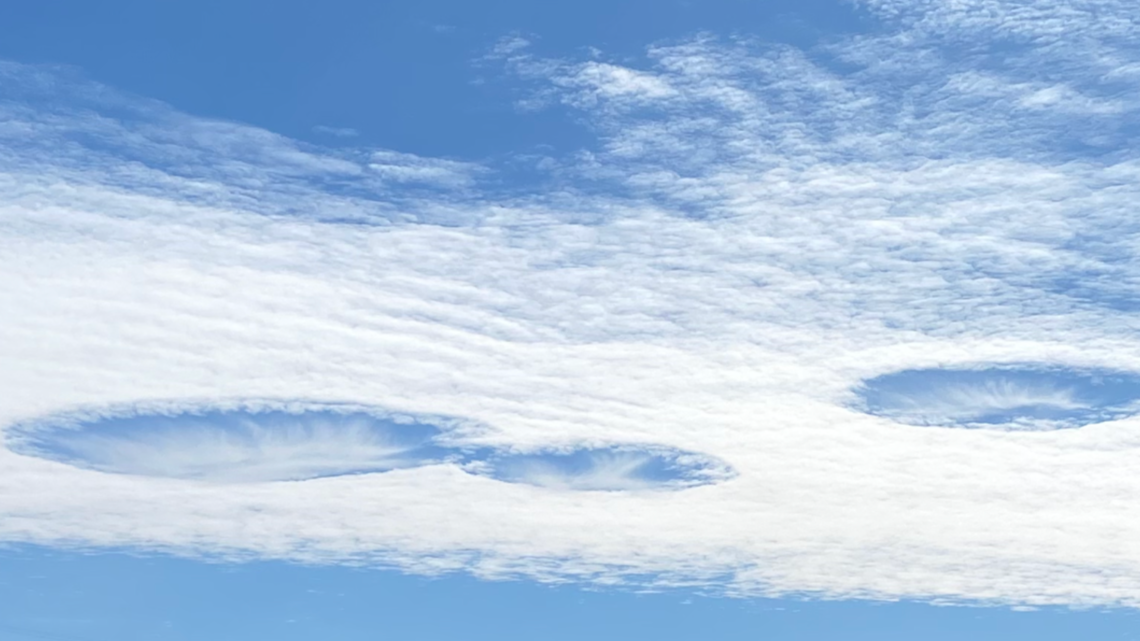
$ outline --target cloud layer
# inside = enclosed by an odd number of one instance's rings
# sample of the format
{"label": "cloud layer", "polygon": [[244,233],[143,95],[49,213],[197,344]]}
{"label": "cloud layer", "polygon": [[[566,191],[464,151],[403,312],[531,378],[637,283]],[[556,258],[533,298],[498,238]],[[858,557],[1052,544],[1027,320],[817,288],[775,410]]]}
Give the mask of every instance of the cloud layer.
{"label": "cloud layer", "polygon": [[[195,405],[237,396],[273,399],[319,398],[413,414],[461,416],[494,429],[470,435],[472,446],[552,451],[642,442],[719,457],[739,473],[726,482],[673,492],[566,492],[549,468],[540,485],[503,483],[447,464],[286,484],[210,485],[189,480],[112,475],[0,449],[0,540],[141,547],[185,553],[396,565],[419,573],[461,568],[483,576],[707,586],[729,592],[1077,604],[1140,603],[1140,434],[1132,418],[1045,433],[919,428],[851,409],[859,382],[902,371],[1035,362],[1043,367],[1137,371],[1140,357],[1133,314],[1140,276],[1135,264],[1140,167],[1135,160],[1135,9],[1123,2],[864,2],[878,22],[875,31],[802,50],[707,36],[649,47],[645,64],[541,58],[516,38],[489,56],[528,88],[525,109],[560,103],[580,112],[598,134],[596,147],[540,161],[541,182],[506,186],[507,168],[385,151],[316,149],[240,124],[202,120],[86,81],[66,70],[5,64],[0,107],[0,309],[0,377],[3,426],[80,408],[163,401]],[[619,473],[637,462],[615,457],[598,475]]]}

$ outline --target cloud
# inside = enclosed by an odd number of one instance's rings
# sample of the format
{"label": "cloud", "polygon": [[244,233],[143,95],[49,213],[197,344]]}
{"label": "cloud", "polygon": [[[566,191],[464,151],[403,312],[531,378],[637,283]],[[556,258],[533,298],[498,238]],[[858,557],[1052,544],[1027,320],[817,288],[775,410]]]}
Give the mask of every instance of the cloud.
{"label": "cloud", "polygon": [[359,136],[360,134],[358,130],[352,128],[342,127],[332,127],[323,125],[319,125],[312,128],[315,133],[327,135],[339,138],[354,138]]}
{"label": "cloud", "polygon": [[421,183],[449,187],[470,186],[473,182],[473,176],[483,170],[478,164],[438,159],[428,159],[409,154],[390,151],[379,151],[372,153],[367,168],[385,180],[400,183]]}
{"label": "cloud", "polygon": [[[1125,3],[889,2],[864,4],[880,22],[873,31],[801,49],[707,36],[649,47],[644,65],[604,59],[543,59],[516,37],[490,55],[529,92],[528,109],[557,104],[576,109],[598,138],[594,146],[558,157],[559,173],[541,186],[500,184],[491,164],[309,146],[247,126],[201,119],[88,82],[65,70],[6,65],[0,132],[0,309],[19,311],[0,316],[0,424],[10,426],[71,410],[147,402],[318,398],[412,414],[459,416],[489,427],[468,445],[521,452],[583,451],[640,442],[720,459],[738,473],[729,480],[670,492],[568,492],[558,488],[558,469],[518,472],[535,483],[506,483],[447,464],[306,481],[215,486],[179,479],[110,474],[0,450],[0,539],[141,547],[190,554],[385,564],[425,573],[461,568],[481,576],[705,586],[726,592],[1077,605],[1140,603],[1140,462],[1135,418],[1046,432],[920,428],[850,407],[859,384],[900,372],[1039,364],[1057,370],[1137,371],[1140,351],[1127,301],[1137,297],[1138,167],[1132,145],[1138,98],[1124,71],[1140,65]],[[1043,389],[983,389],[988,405],[1076,399]],[[596,467],[606,482],[633,479],[637,461],[619,459]]]}

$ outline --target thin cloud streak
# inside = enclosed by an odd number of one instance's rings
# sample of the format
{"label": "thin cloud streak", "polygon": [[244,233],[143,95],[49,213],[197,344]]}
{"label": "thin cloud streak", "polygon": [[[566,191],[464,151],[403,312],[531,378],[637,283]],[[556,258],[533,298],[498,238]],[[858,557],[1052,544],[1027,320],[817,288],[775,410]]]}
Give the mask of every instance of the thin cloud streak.
{"label": "thin cloud streak", "polygon": [[354,138],[359,136],[360,132],[353,128],[341,127],[334,127],[322,125],[319,125],[312,128],[314,133],[327,135],[339,138]]}

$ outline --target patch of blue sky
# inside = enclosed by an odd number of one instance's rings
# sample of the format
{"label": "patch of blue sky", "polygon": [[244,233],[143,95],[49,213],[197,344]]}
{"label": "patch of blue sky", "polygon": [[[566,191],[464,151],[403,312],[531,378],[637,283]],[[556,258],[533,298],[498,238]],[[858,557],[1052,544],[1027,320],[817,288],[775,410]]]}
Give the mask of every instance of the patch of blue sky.
{"label": "patch of blue sky", "polygon": [[616,446],[612,447],[586,447],[562,451],[544,451],[529,453],[487,453],[467,465],[475,473],[508,482],[521,483],[562,490],[589,491],[623,491],[657,489],[680,489],[722,481],[732,477],[732,471],[727,465],[712,458],[657,446]]}
{"label": "patch of blue sky", "polygon": [[1128,417],[1140,412],[1140,374],[1130,372],[1059,367],[1054,365],[984,365],[973,368],[941,368],[903,371],[880,376],[867,380],[856,389],[859,407],[868,413],[915,425],[951,427],[1038,430],[1070,428]]}
{"label": "patch of blue sky", "polygon": [[103,472],[224,483],[299,481],[325,477],[384,472],[447,463],[499,481],[574,491],[625,491],[686,488],[725,480],[733,474],[727,465],[710,457],[660,446],[633,445],[581,447],[523,453],[495,448],[464,446],[462,438],[481,428],[453,418],[409,416],[355,407],[296,402],[292,403],[262,403],[216,407],[124,408],[101,411],[75,412],[20,424],[6,429],[6,444],[15,452]]}
{"label": "patch of blue sky", "polygon": [[292,641],[330,638],[347,641],[393,638],[409,641],[435,641],[443,639],[491,639],[507,641],[654,638],[666,641],[685,639],[812,641],[935,641],[1033,639],[1049,641],[1075,638],[1137,640],[1137,612],[1128,610],[1045,608],[1034,610],[941,606],[908,602],[814,601],[801,598],[722,598],[688,588],[648,592],[514,581],[485,581],[454,573],[425,578],[363,567],[307,566],[276,562],[214,563],[156,555],[135,555],[128,552],[81,552],[17,545],[0,550],[0,638],[11,641],[245,641],[253,637]]}
{"label": "patch of blue sky", "polygon": [[[445,215],[432,216],[430,210],[476,185],[489,172],[475,164],[369,148],[339,149],[287,138],[263,129],[219,119],[208,120],[190,117],[166,104],[103,85],[76,68],[47,65],[32,66],[0,62],[0,74],[5,88],[0,107],[10,125],[0,130],[0,162],[22,172],[34,170],[29,158],[51,163],[56,171],[71,171],[135,193],[164,194],[176,181],[184,202],[278,215],[300,215],[324,221],[376,224],[415,220],[444,224],[467,223],[452,207]],[[309,201],[315,198],[324,202],[315,207]],[[428,200],[436,205],[417,206]]]}
{"label": "patch of blue sky", "polygon": [[[1126,216],[1115,215],[1110,228],[1101,233],[1076,233],[1063,244],[1062,251],[1083,258],[1079,265],[1060,273],[1036,274],[1029,280],[1046,291],[1061,295],[1085,305],[1106,308],[1124,312],[1140,311],[1140,282],[1133,273],[1135,250],[1131,239],[1140,229],[1140,225]],[[1089,218],[1104,216],[1107,212],[1089,211]]]}
{"label": "patch of blue sky", "polygon": [[8,442],[15,451],[106,472],[225,482],[294,481],[327,476],[387,471],[444,461],[451,451],[433,442],[443,429],[427,420],[331,407],[311,407],[293,411],[268,408],[238,409],[207,409],[160,412],[134,411],[78,419],[70,416],[24,424],[7,431]]}
{"label": "patch of blue sky", "polygon": [[[71,132],[78,142],[102,154],[104,167],[135,160],[172,173],[209,171],[225,175],[250,209],[259,210],[258,195],[283,190],[276,213],[294,210],[337,222],[378,223],[403,219],[449,225],[477,223],[478,217],[448,203],[523,197],[534,191],[634,197],[665,204],[674,212],[698,219],[735,214],[705,193],[696,201],[669,178],[650,179],[654,169],[684,177],[730,167],[722,162],[754,152],[761,142],[804,136],[808,146],[783,150],[811,161],[861,162],[883,154],[920,161],[956,156],[1004,153],[1090,158],[1081,140],[1126,151],[1132,119],[1113,86],[1087,96],[1073,86],[1089,74],[1039,79],[1014,56],[988,50],[965,55],[959,42],[918,43],[925,52],[911,68],[874,63],[890,40],[836,44],[840,36],[876,30],[876,22],[852,5],[769,5],[763,9],[739,3],[655,6],[643,41],[630,32],[602,52],[600,61],[658,73],[658,59],[646,56],[645,42],[683,42],[706,24],[710,34],[740,34],[748,57],[776,66],[758,73],[756,65],[725,55],[720,83],[750,92],[768,113],[760,130],[739,131],[741,122],[702,92],[690,90],[678,99],[618,105],[619,118],[581,112],[582,88],[545,74],[531,79],[490,56],[490,23],[503,33],[545,34],[550,23],[561,24],[551,37],[531,37],[526,53],[541,65],[592,58],[581,42],[607,43],[606,33],[622,21],[597,19],[636,10],[602,4],[539,13],[509,1],[482,13],[454,7],[375,9],[347,3],[338,18],[294,5],[267,12],[261,2],[238,3],[225,21],[209,20],[190,42],[179,31],[161,44],[150,30],[130,28],[135,23],[194,25],[211,7],[122,5],[122,12],[58,2],[44,4],[88,18],[93,26],[72,38],[28,39],[35,29],[10,34],[9,47],[20,48],[22,60],[81,64],[85,71],[119,89],[167,100],[179,110],[258,125],[289,136],[291,141],[249,137],[245,151],[230,147],[224,159],[200,136],[199,158],[178,158],[155,145],[129,144],[122,133],[151,118],[151,134],[181,128],[153,113],[123,118],[118,130],[94,138],[91,131]],[[697,114],[709,122],[695,127],[679,149],[657,149],[636,159],[598,154],[599,170],[582,171],[575,154],[581,150],[629,142],[620,135],[642,124],[666,122],[682,132]],[[361,111],[335,123],[312,117],[304,125],[280,113],[314,101]],[[780,46],[790,44],[816,67],[811,83],[784,83]],[[326,207],[314,213],[284,177],[330,194],[356,198],[354,206]],[[509,132],[536,118],[543,121],[535,130],[557,137],[577,130],[571,141],[520,143]],[[890,145],[847,144],[872,129],[905,133]],[[411,155],[398,162],[370,161],[361,148],[392,149]],[[496,121],[483,123],[476,98],[454,92],[481,92]],[[255,132],[221,127],[213,138],[242,140]],[[376,65],[392,48],[403,48],[402,65]],[[1007,75],[1035,76],[1008,95]],[[757,161],[745,163],[751,173],[771,169],[778,160]],[[355,82],[371,74],[397,73],[383,82]],[[431,12],[457,12],[457,20],[428,20]],[[471,148],[476,145],[509,145],[509,151]],[[332,31],[357,12],[354,27]],[[568,214],[581,220],[599,218],[595,212]],[[545,104],[544,108],[519,109],[519,102]],[[278,39],[304,32],[306,36],[286,43]],[[222,108],[201,104],[202,100],[226,102]],[[386,133],[370,136],[370,122]],[[329,135],[351,129],[357,136]],[[357,54],[329,53],[347,47]]]}
{"label": "patch of blue sky", "polygon": [[1078,275],[1056,278],[1046,283],[1046,290],[1061,294],[1085,305],[1096,307],[1103,307],[1123,312],[1140,312],[1140,284],[1129,274],[1129,270],[1105,268],[1097,271],[1091,271]]}
{"label": "patch of blue sky", "polygon": [[[0,57],[30,62],[81,65],[89,74],[120,89],[158,99],[197,115],[250,123],[298,139],[329,145],[340,143],[387,148],[423,155],[476,159],[546,150],[570,151],[589,145],[589,130],[567,126],[564,111],[517,113],[496,69],[480,71],[471,65],[500,37],[514,33],[538,36],[545,56],[576,56],[592,45],[624,59],[643,57],[645,43],[687,37],[700,30],[805,44],[830,34],[847,33],[862,27],[867,15],[850,5],[822,1],[753,3],[718,0],[699,3],[634,1],[617,4],[596,0],[560,6],[537,6],[521,0],[497,0],[472,5],[447,1],[373,3],[339,0],[321,6],[263,0],[157,4],[125,0],[95,5],[77,0],[16,3],[0,26]],[[358,137],[329,136],[317,127],[356,130]]]}

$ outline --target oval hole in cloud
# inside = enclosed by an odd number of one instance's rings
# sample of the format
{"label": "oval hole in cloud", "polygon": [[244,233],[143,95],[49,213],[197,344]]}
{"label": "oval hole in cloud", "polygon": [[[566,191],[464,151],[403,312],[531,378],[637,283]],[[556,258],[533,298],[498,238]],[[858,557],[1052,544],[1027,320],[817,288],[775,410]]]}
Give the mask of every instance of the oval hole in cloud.
{"label": "oval hole in cloud", "polygon": [[453,451],[435,444],[435,440],[449,425],[444,421],[398,415],[354,407],[306,404],[302,407],[197,408],[178,411],[130,410],[99,415],[72,414],[13,427],[6,435],[11,450],[103,472],[221,482],[291,481],[350,474],[381,472],[429,464],[446,459]]}
{"label": "oval hole in cloud", "polygon": [[584,448],[567,451],[542,451],[529,453],[483,452],[466,467],[472,473],[511,483],[520,483],[556,489],[586,491],[673,490],[719,482],[732,476],[733,472],[725,463],[708,456],[655,446],[623,445],[619,446]]}
{"label": "oval hole in cloud", "polygon": [[869,379],[856,389],[858,410],[913,425],[1018,430],[1048,430],[1070,428],[1126,417],[1140,412],[1140,374],[1122,371],[1026,365],[996,365],[971,368],[941,368],[906,370]]}

